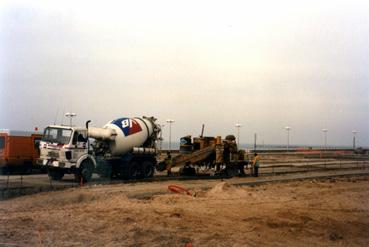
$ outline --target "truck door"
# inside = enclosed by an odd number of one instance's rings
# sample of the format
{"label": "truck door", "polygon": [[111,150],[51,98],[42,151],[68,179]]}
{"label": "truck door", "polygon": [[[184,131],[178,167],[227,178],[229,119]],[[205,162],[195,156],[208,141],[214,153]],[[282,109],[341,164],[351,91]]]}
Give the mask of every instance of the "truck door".
{"label": "truck door", "polygon": [[73,159],[76,160],[87,152],[87,132],[83,131],[75,131],[73,136],[72,145],[74,145],[75,149],[75,152],[73,152]]}

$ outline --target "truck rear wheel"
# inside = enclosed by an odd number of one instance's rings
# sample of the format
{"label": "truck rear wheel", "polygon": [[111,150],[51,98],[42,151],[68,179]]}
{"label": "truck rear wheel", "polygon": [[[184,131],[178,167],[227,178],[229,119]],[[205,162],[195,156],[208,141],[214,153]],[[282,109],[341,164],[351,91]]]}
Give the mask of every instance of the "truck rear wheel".
{"label": "truck rear wheel", "polygon": [[94,171],[94,166],[93,162],[89,159],[85,159],[81,164],[80,168],[75,175],[75,177],[78,183],[79,182],[82,180],[83,184],[84,183],[91,181],[92,176]]}
{"label": "truck rear wheel", "polygon": [[54,169],[52,168],[48,170],[48,176],[52,178],[51,179],[55,181],[59,181],[63,178],[64,174],[64,173],[65,172],[60,169]]}
{"label": "truck rear wheel", "polygon": [[144,178],[149,178],[153,177],[155,171],[154,164],[152,162],[148,161],[144,161],[142,164],[142,174]]}
{"label": "truck rear wheel", "polygon": [[140,177],[141,173],[140,169],[140,165],[139,162],[135,161],[131,161],[126,168],[125,172],[125,176],[124,177],[128,179],[136,179]]}

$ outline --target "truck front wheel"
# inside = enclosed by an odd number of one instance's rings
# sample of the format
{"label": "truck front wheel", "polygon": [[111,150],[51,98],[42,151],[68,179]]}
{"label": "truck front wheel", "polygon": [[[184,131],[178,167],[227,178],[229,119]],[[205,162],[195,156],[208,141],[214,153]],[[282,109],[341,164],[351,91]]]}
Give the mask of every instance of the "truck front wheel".
{"label": "truck front wheel", "polygon": [[93,162],[89,159],[85,159],[81,164],[80,169],[78,169],[76,175],[75,173],[75,177],[78,183],[79,182],[82,180],[83,184],[84,183],[91,181],[92,176],[94,171],[94,166]]}

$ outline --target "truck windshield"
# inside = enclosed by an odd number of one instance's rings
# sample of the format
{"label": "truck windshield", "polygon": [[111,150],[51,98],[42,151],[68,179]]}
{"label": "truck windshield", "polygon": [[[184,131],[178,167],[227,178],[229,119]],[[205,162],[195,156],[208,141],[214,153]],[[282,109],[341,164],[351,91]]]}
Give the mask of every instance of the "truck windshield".
{"label": "truck windshield", "polygon": [[70,129],[57,128],[47,127],[45,130],[44,135],[42,139],[42,141],[50,142],[54,143],[63,144],[68,144],[70,140],[72,132],[72,130]]}

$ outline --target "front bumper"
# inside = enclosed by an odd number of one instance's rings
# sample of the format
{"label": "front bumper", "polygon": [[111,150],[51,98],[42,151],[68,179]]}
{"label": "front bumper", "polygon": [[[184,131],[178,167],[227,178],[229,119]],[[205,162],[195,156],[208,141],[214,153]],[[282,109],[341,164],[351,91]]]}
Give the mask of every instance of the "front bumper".
{"label": "front bumper", "polygon": [[37,162],[38,165],[44,167],[51,167],[66,168],[68,168],[66,169],[75,167],[75,163],[71,163],[67,161],[65,162],[52,159],[38,159]]}

